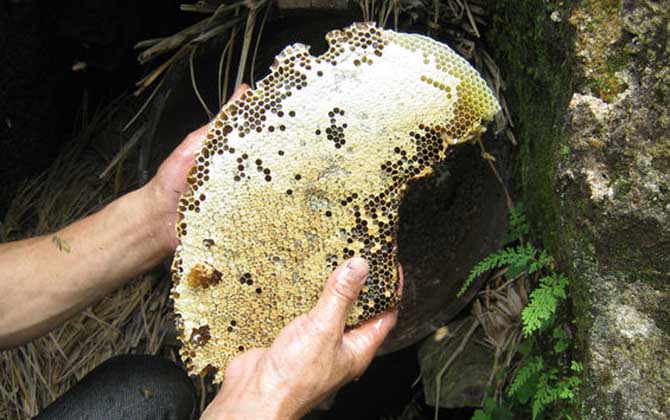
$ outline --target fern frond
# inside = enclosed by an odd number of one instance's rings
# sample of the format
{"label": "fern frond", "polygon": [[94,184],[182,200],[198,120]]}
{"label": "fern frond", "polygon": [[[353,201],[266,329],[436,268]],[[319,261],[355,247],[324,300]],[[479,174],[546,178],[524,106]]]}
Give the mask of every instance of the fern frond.
{"label": "fern frond", "polygon": [[544,268],[549,268],[553,263],[553,259],[549,256],[545,250],[542,250],[533,261],[529,263],[528,269],[528,273],[531,274]]}
{"label": "fern frond", "polygon": [[523,202],[518,202],[514,209],[510,212],[509,216],[508,231],[506,241],[508,242],[512,242],[520,239],[524,236],[528,234],[529,230],[527,219],[525,215],[525,211],[524,207]]}
{"label": "fern frond", "polygon": [[551,318],[555,314],[559,299],[566,299],[566,294],[565,290],[569,280],[562,274],[558,275],[554,273],[548,276],[541,278],[539,286],[530,295],[530,300],[528,304],[522,312],[523,332],[524,336],[528,337],[534,332],[541,329]]}
{"label": "fern frond", "polygon": [[581,372],[583,369],[583,365],[579,362],[573,360],[572,362],[571,360],[571,365],[570,369],[575,372]]}
{"label": "fern frond", "polygon": [[544,359],[540,356],[536,356],[530,359],[529,359],[527,363],[518,371],[508,389],[508,394],[510,397],[515,395],[519,390],[522,387],[534,376],[543,370],[544,366]]}
{"label": "fern frond", "polygon": [[471,271],[457,295],[457,297],[462,297],[475,279],[481,275],[493,269],[507,266],[527,268],[531,263],[535,261],[538,251],[529,243],[525,245],[520,245],[515,248],[509,247],[492,253],[476,264]]}
{"label": "fern frond", "polygon": [[553,369],[548,373],[544,373],[540,375],[540,379],[537,391],[533,398],[532,409],[532,418],[535,419],[544,411],[546,407],[561,399],[570,401],[574,401],[576,392],[582,380],[575,376],[571,376],[559,381],[555,381],[558,374],[557,369]]}

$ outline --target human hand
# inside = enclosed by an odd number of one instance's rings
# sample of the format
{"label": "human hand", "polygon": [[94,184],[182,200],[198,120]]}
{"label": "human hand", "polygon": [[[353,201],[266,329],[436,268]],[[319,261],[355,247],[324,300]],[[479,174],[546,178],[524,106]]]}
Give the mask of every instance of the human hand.
{"label": "human hand", "polygon": [[[206,135],[209,129],[210,122],[187,135],[182,142],[166,159],[159,168],[156,174],[144,188],[146,197],[149,201],[147,207],[158,220],[158,227],[157,238],[163,246],[167,254],[172,253],[178,244],[175,226],[177,218],[177,211],[178,201],[181,195],[185,190],[187,185],[186,181],[188,172],[195,162],[195,155],[201,148]],[[250,87],[242,83],[230,97],[228,102],[236,100]]]}
{"label": "human hand", "polygon": [[[397,320],[398,311],[387,312],[345,332],[346,318],[364,283],[368,272],[367,262],[360,257],[351,259],[332,273],[320,298],[315,307],[307,313],[295,319],[283,329],[270,348],[249,350],[233,360],[227,368],[222,389],[203,414],[202,419],[294,419],[302,416],[333,392],[346,383],[361,376]],[[399,267],[400,291],[403,283],[402,271]]]}

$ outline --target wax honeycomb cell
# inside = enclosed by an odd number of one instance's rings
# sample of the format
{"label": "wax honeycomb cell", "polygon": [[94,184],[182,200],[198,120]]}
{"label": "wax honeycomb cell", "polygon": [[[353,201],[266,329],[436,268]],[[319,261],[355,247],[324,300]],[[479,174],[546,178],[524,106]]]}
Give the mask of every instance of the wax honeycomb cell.
{"label": "wax honeycomb cell", "polygon": [[396,238],[399,205],[409,182],[430,173],[433,165],[445,157],[446,148],[475,139],[500,109],[494,96],[476,70],[445,45],[423,36],[382,30],[369,23],[360,23],[327,34],[329,50],[318,58],[310,55],[307,47],[297,44],[285,48],[276,58],[269,75],[235,101],[227,105],[214,120],[188,177],[188,188],[179,201],[177,232],[180,243],[173,262],[173,292],[182,356],[191,374],[216,370],[215,381],[221,381],[227,363],[247,348],[269,346],[282,327],[315,304],[331,271],[351,256],[363,256],[370,264],[369,277],[346,322],[351,327],[396,305],[398,284]]}

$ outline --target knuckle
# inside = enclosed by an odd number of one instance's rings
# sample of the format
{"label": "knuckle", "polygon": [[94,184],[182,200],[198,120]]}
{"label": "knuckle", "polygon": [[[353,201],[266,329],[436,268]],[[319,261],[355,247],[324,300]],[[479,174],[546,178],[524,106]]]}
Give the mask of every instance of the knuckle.
{"label": "knuckle", "polygon": [[253,348],[236,357],[229,362],[224,372],[224,377],[231,379],[242,375],[257,364],[259,357],[263,354],[264,350],[259,348]]}
{"label": "knuckle", "polygon": [[358,295],[359,289],[356,285],[356,281],[352,277],[351,275],[346,275],[344,278],[336,280],[331,286],[331,290],[334,296],[337,298],[348,302],[356,299]]}
{"label": "knuckle", "polygon": [[191,144],[199,140],[201,132],[200,131],[200,130],[190,132],[186,137],[185,140],[187,144]]}
{"label": "knuckle", "polygon": [[374,340],[370,333],[366,333],[359,336],[357,340],[354,340],[353,344],[354,356],[361,358],[370,353],[374,353],[376,349],[375,350]]}

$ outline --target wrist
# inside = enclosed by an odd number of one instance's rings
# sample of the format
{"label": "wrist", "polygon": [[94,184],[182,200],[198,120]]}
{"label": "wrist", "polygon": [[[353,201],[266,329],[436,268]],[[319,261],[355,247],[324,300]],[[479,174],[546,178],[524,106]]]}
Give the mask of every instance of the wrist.
{"label": "wrist", "polygon": [[166,194],[161,188],[155,180],[152,180],[141,188],[135,191],[138,196],[142,206],[142,213],[147,231],[147,234],[150,236],[162,258],[166,258],[172,255],[179,243],[177,238],[175,225],[176,221],[176,203],[169,202],[166,198]]}
{"label": "wrist", "polygon": [[274,398],[264,398],[253,396],[246,394],[235,397],[228,395],[224,392],[220,392],[207,408],[200,420],[217,420],[221,419],[232,420],[260,419],[269,420],[282,420],[297,419],[297,416],[293,416],[281,410],[280,404]]}
{"label": "wrist", "polygon": [[261,383],[259,377],[255,375],[243,384],[238,382],[225,385],[208,407],[201,418],[202,420],[235,419],[245,420],[251,418],[269,420],[289,420],[301,418],[302,413],[295,410],[296,404],[284,390],[272,387],[265,383]]}

